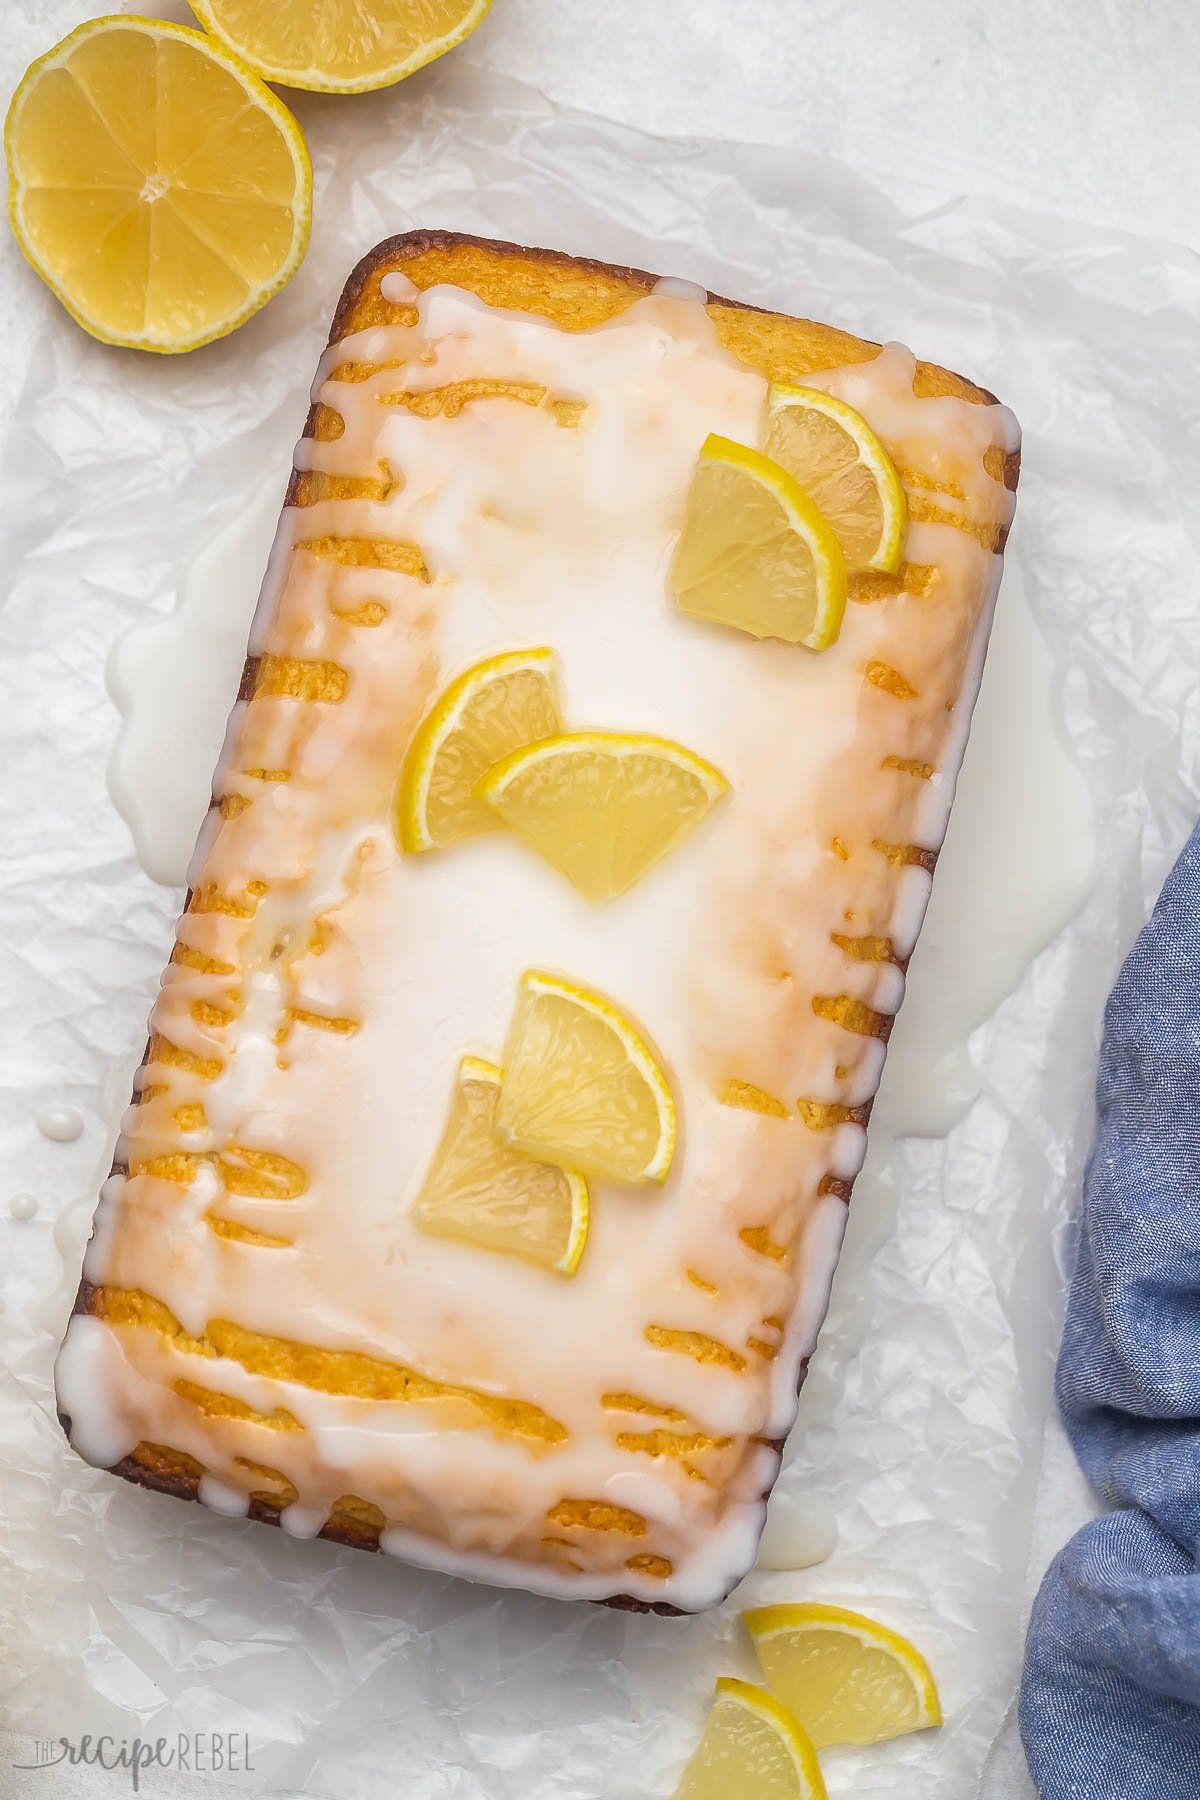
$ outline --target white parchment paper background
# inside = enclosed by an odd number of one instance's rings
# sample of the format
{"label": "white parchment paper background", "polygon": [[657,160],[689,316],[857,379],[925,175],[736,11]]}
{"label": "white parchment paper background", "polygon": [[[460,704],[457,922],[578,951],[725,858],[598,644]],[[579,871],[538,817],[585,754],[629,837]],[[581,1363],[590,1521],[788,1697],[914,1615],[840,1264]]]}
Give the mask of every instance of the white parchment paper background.
{"label": "white parchment paper background", "polygon": [[[1099,1013],[1112,971],[1196,811],[1200,435],[1194,387],[1200,268],[1188,253],[878,182],[788,151],[660,141],[552,107],[531,90],[480,77],[463,60],[377,96],[302,105],[318,173],[311,256],[291,287],[239,335],[182,360],[108,352],[60,321],[39,349],[3,468],[6,598],[0,617],[2,813],[0,1145],[7,1187],[38,1196],[36,1219],[13,1221],[0,1194],[0,1717],[19,1734],[247,1732],[258,1786],[302,1785],[342,1800],[393,1793],[412,1800],[623,1800],[668,1793],[720,1672],[753,1670],[737,1626],[738,1606],[766,1598],[826,1597],[861,1604],[917,1638],[936,1667],[948,1713],[945,1731],[872,1752],[829,1755],[830,1791],[875,1800],[909,1791],[940,1800],[971,1794],[1016,1682],[1029,1529],[1060,1301],[1056,1249],[1085,1151]],[[1086,903],[971,1042],[975,1104],[947,1138],[891,1142],[885,1096],[825,1334],[803,1402],[784,1482],[835,1503],[840,1547],[819,1570],[752,1577],[733,1603],[700,1620],[659,1621],[494,1592],[204,1513],[115,1483],[71,1457],[54,1420],[49,1368],[180,897],[142,874],[104,784],[118,717],[104,685],[107,651],[124,626],[170,607],[183,572],[273,466],[282,489],[332,305],[351,263],[380,236],[415,225],[464,229],[636,264],[879,337],[893,335],[997,388],[1025,425],[1025,465],[1004,597],[1032,609],[1054,657],[1054,702],[1090,789],[1099,855]],[[1045,806],[1035,766],[1003,755],[981,791],[1006,796],[995,836],[975,817],[989,892],[1014,896],[1056,852],[1038,833]],[[32,1116],[47,1098],[78,1104],[89,1127],[75,1147],[45,1143]]]}

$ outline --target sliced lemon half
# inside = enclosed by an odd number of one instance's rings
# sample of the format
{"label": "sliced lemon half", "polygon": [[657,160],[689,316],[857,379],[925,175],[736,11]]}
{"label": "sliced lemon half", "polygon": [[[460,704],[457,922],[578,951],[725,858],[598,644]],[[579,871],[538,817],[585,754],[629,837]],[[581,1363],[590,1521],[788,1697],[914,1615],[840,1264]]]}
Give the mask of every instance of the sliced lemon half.
{"label": "sliced lemon half", "polygon": [[778,638],[819,652],[835,641],[841,626],[847,591],[845,560],[834,529],[792,476],[764,453],[712,433],[704,442],[687,501],[681,535],[668,578],[680,610],[691,616],[732,627],[758,638]]}
{"label": "sliced lemon half", "polygon": [[298,88],[332,92],[356,92],[392,85],[463,41],[485,17],[492,0],[191,0],[200,21],[267,80]]}
{"label": "sliced lemon half", "polygon": [[909,1641],[865,1615],[835,1606],[808,1603],[767,1606],[744,1614],[762,1671],[773,1692],[790,1708],[818,1747],[837,1744],[866,1745],[942,1724],[942,1716],[937,1689],[926,1661]]}
{"label": "sliced lemon half", "polygon": [[515,1255],[564,1275],[574,1274],[586,1243],[589,1218],[589,1196],[586,1181],[577,1172],[534,1160],[510,1148],[495,1135],[495,1118],[501,1085],[501,1069],[483,1060],[467,1056],[460,1064],[454,1096],[443,1136],[414,1207],[415,1222],[432,1234],[457,1239],[487,1250]]}
{"label": "sliced lemon half", "polygon": [[794,477],[829,522],[839,539],[848,570],[896,573],[901,566],[907,519],[905,491],[891,457],[867,421],[846,402],[815,389],[776,383],[770,388],[766,448],[769,455]]}
{"label": "sliced lemon half", "polygon": [[10,103],[5,129],[11,223],[25,257],[76,320],[104,343],[160,352],[184,352],[229,333],[265,304],[299,267],[309,239],[312,180],[310,162],[299,125],[277,97],[245,66],[198,30],[130,16],[90,20],[30,66]]}
{"label": "sliced lemon half", "polygon": [[475,795],[478,781],[502,758],[524,744],[560,733],[562,725],[556,694],[555,659],[550,649],[541,647],[492,656],[472,666],[447,687],[418,728],[405,759],[399,793],[398,822],[402,847],[409,852],[424,851],[500,827],[499,813]]}
{"label": "sliced lemon half", "polygon": [[676,1789],[675,1800],[826,1800],[826,1789],[813,1746],[796,1720],[774,1696],[763,1689],[731,1677],[719,1678],[704,1734]]}
{"label": "sliced lemon half", "polygon": [[603,732],[561,734],[515,751],[494,767],[479,785],[479,796],[593,900],[607,900],[623,894],[694,829],[729,786],[719,770],[678,743],[654,736]]}
{"label": "sliced lemon half", "polygon": [[639,1027],[606,997],[541,971],[528,971],[523,979],[503,1061],[503,1077],[495,1127],[505,1142],[529,1155],[627,1184],[663,1182],[669,1172],[676,1141],[676,1110],[668,1080]]}

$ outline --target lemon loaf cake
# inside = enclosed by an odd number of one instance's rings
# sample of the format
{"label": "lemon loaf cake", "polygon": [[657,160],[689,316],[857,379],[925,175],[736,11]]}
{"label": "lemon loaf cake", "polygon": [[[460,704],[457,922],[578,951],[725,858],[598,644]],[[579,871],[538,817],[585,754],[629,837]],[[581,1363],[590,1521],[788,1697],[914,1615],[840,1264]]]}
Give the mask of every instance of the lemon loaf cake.
{"label": "lemon loaf cake", "polygon": [[1013,507],[1019,438],[1011,413],[961,376],[834,329],[730,302],[642,272],[450,234],[418,231],[378,245],[349,279],[319,368],[181,916],[56,1372],[62,1421],[82,1457],[146,1487],[485,1581],[669,1612],[715,1605],[753,1565],[769,1492],[826,1306],[868,1121],[961,762]]}

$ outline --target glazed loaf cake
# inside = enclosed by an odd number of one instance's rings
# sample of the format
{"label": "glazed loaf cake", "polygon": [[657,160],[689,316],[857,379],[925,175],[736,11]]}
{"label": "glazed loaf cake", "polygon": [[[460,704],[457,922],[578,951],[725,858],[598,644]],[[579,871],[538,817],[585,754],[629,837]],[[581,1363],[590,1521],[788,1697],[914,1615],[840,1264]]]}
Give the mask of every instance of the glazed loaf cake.
{"label": "glazed loaf cake", "polygon": [[[316,379],[183,912],[57,1369],[60,1410],[81,1456],[145,1486],[460,1574],[557,1595],[690,1612],[717,1603],[753,1564],[770,1489],[827,1303],[871,1106],[954,792],[1013,508],[1018,438],[1009,412],[959,375],[824,326],[731,303],[637,271],[443,233],[416,232],[379,244],[351,275]],[[416,1209],[464,1054],[499,1064],[517,990],[530,969],[551,969],[617,1001],[644,1028],[673,1099],[678,1136],[666,1178],[642,1188],[591,1176],[586,1245],[570,1271],[421,1229]],[[414,734],[455,678],[484,659],[533,645],[552,650],[571,720],[692,746],[729,784],[712,816],[619,901],[599,906],[500,831],[420,855],[402,849],[395,797]],[[898,572],[852,572],[841,636],[821,654],[691,621],[670,603],[666,573],[701,446],[711,431],[748,446],[760,442],[769,382],[782,379],[838,396],[866,418],[891,455],[907,494],[907,539]]]}

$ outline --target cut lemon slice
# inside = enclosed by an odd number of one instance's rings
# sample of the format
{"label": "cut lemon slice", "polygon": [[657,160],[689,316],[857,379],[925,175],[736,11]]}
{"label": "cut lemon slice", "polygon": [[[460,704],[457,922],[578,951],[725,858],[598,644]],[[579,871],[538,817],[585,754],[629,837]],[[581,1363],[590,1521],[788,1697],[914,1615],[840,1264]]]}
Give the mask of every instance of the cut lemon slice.
{"label": "cut lemon slice", "polygon": [[888,452],[865,419],[847,403],[817,390],[777,383],[770,390],[766,448],[769,455],[793,476],[827,519],[839,538],[848,570],[895,573],[901,565],[907,515],[904,487]]}
{"label": "cut lemon slice", "polygon": [[493,765],[518,747],[562,731],[555,689],[554,653],[544,647],[493,656],[471,667],[447,688],[420,725],[405,759],[399,794],[399,833],[405,851],[423,851],[497,828],[502,822],[494,809],[476,797],[476,784]]}
{"label": "cut lemon slice", "polygon": [[485,17],[492,0],[193,0],[193,9],[204,25],[268,80],[299,88],[333,92],[355,92],[392,85],[463,41]]}
{"label": "cut lemon slice", "polygon": [[680,609],[690,616],[733,627],[757,638],[776,638],[814,650],[825,650],[838,636],[846,602],[845,560],[835,532],[793,477],[765,454],[714,434],[705,439],[687,502],[681,535],[668,578]]}
{"label": "cut lemon slice", "polygon": [[535,970],[524,975],[506,1050],[496,1129],[508,1144],[530,1155],[631,1185],[664,1181],[669,1170],[676,1140],[676,1111],[668,1081],[640,1030],[610,1001],[573,983]]}
{"label": "cut lemon slice", "polygon": [[818,1747],[837,1744],[865,1745],[942,1724],[942,1715],[936,1685],[926,1662],[910,1642],[864,1615],[838,1607],[813,1603],[767,1606],[744,1614],[762,1670],[773,1692],[790,1708]]}
{"label": "cut lemon slice", "polygon": [[593,732],[556,736],[518,750],[501,761],[480,783],[478,794],[592,900],[607,900],[623,894],[697,826],[728,785],[720,771],[677,743],[654,736]]}
{"label": "cut lemon slice", "polygon": [[309,238],[312,176],[300,127],[276,96],[243,65],[198,30],[122,15],[84,23],[28,69],[13,98],[6,121],[10,217],[16,238],[31,265],[85,330],[107,343],[161,352],[184,352],[230,332],[265,304],[300,266]]}
{"label": "cut lemon slice", "polygon": [[588,1231],[589,1199],[587,1184],[578,1173],[529,1158],[498,1140],[494,1128],[502,1074],[496,1066],[477,1058],[464,1058],[459,1068],[455,1093],[444,1134],[414,1208],[414,1218],[424,1230],[493,1251],[516,1255],[565,1275],[573,1274],[582,1255]]}
{"label": "cut lemon slice", "polygon": [[749,1683],[729,1677],[719,1678],[704,1734],[676,1789],[675,1800],[826,1800],[826,1790],[813,1746],[795,1719],[773,1695]]}

